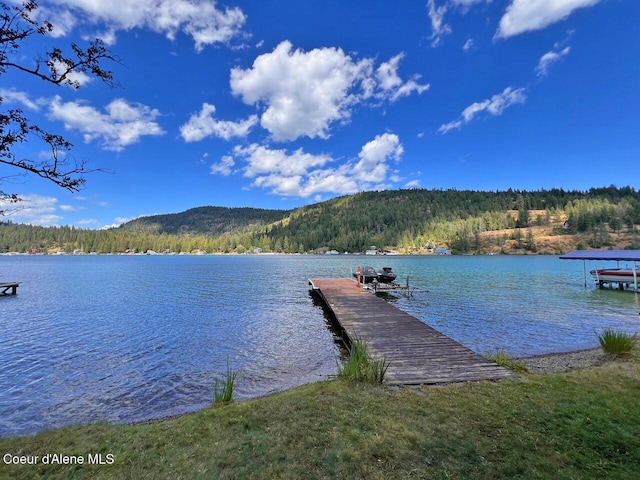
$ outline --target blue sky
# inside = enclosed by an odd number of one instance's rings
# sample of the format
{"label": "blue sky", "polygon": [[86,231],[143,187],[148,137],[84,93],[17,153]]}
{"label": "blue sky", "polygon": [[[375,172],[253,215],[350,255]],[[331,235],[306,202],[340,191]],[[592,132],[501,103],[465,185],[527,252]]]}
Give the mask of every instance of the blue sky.
{"label": "blue sky", "polygon": [[[640,2],[633,0],[427,0],[408,2],[365,0],[309,2],[294,1],[130,0],[39,0],[39,14],[55,23],[54,34],[24,45],[18,59],[32,63],[38,52],[92,37],[102,38],[122,63],[109,65],[120,85],[117,89],[80,77],[81,88],[55,87],[13,70],[0,76],[3,108],[19,108],[50,131],[63,134],[73,143],[72,157],[89,162],[87,167],[109,171],[90,173],[83,191],[73,194],[35,176],[15,176],[17,170],[0,166],[0,190],[19,193],[25,202],[8,220],[41,225],[73,225],[84,228],[101,228],[145,215],[177,212],[203,205],[288,209],[363,190],[421,187],[488,190],[558,188],[585,190],[594,186],[640,186]],[[35,159],[44,154],[41,144],[26,145],[20,153]]]}

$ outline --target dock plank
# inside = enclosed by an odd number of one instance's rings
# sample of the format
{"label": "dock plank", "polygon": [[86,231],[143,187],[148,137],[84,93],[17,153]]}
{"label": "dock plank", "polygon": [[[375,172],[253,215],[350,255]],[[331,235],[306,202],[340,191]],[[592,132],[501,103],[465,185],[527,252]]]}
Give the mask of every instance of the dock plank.
{"label": "dock plank", "polygon": [[378,358],[385,358],[389,365],[385,381],[390,384],[433,384],[488,380],[511,379],[517,378],[516,374],[476,353],[421,321],[370,293],[350,279],[309,279],[312,288],[323,301],[343,331],[350,339],[359,338],[365,341],[372,355]]}

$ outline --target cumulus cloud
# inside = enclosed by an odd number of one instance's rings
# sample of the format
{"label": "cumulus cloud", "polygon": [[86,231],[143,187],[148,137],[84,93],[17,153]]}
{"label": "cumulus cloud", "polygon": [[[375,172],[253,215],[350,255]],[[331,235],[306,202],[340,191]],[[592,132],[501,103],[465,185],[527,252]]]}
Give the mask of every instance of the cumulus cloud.
{"label": "cumulus cloud", "polygon": [[290,153],[284,149],[273,149],[263,146],[253,144],[246,147],[235,147],[233,156],[245,163],[244,175],[253,179],[253,186],[267,189],[272,193],[277,195],[308,197],[319,192],[348,193],[355,191],[355,182],[346,178],[343,174],[336,173],[335,169],[322,167],[333,160],[330,156],[323,154],[316,155],[307,153],[300,149]]}
{"label": "cumulus cloud", "polygon": [[549,67],[560,60],[570,52],[570,47],[567,46],[563,49],[559,51],[550,51],[544,54],[540,59],[535,69],[537,76],[542,77],[548,75]]}
{"label": "cumulus cloud", "polygon": [[384,133],[375,137],[374,139],[363,146],[358,156],[360,160],[353,166],[353,173],[360,181],[378,183],[386,180],[388,168],[387,160],[400,160],[404,150],[397,135],[388,133]]}
{"label": "cumulus cloud", "polygon": [[486,99],[480,102],[476,102],[464,109],[459,118],[449,123],[440,126],[437,133],[445,134],[454,129],[458,129],[472,120],[478,115],[482,113],[487,113],[493,116],[501,115],[506,109],[513,105],[525,103],[526,97],[524,88],[515,89],[511,87],[507,87],[502,93],[494,95],[490,99]]}
{"label": "cumulus cloud", "polygon": [[389,62],[383,63],[376,69],[374,59],[355,60],[338,48],[319,48],[306,52],[300,49],[294,49],[290,41],[283,41],[271,52],[256,57],[251,68],[245,69],[237,67],[231,70],[230,83],[233,94],[240,97],[244,103],[261,107],[260,125],[269,131],[274,141],[291,141],[303,136],[326,139],[330,137],[329,128],[336,122],[348,122],[354,107],[367,101],[394,101],[415,92],[422,94],[429,86],[419,84],[417,75],[405,82],[399,78],[397,71],[402,54],[392,58]]}
{"label": "cumulus cloud", "polygon": [[62,218],[61,216],[56,214],[57,204],[58,200],[53,197],[49,197],[38,195],[27,194],[20,195],[21,201],[16,209],[16,204],[11,204],[5,201],[0,200],[0,210],[9,209],[13,210],[10,217],[15,223],[23,223],[41,226],[49,226],[58,225]]}
{"label": "cumulus cloud", "polygon": [[589,7],[597,4],[601,0],[514,0],[507,8],[507,9],[500,21],[498,30],[496,33],[496,38],[507,38],[531,31],[543,29],[552,24],[565,19],[575,10],[580,8]]}
{"label": "cumulus cloud", "polygon": [[292,51],[291,42],[285,41],[278,45],[273,52],[258,56],[250,69],[233,68],[231,72],[231,86],[233,94],[241,97],[246,104],[265,102],[266,108],[261,117],[261,125],[270,132],[274,140],[293,140],[301,136],[328,138],[328,128],[333,121],[348,119],[350,112],[350,107],[357,101],[352,91],[354,85],[365,78],[371,66],[369,61],[355,62],[340,49],[334,48],[315,49],[309,52],[298,50]]}
{"label": "cumulus cloud", "polygon": [[228,140],[234,137],[246,137],[252,127],[256,125],[258,121],[258,117],[254,114],[245,120],[237,122],[230,121],[216,120],[213,117],[216,110],[215,106],[207,103],[203,103],[200,113],[191,116],[187,123],[180,127],[180,131],[183,139],[187,142],[199,141],[210,136],[214,136]]}
{"label": "cumulus cloud", "polygon": [[163,34],[172,41],[180,31],[192,37],[197,51],[201,51],[205,46],[219,43],[226,44],[236,37],[242,37],[242,29],[246,21],[246,16],[239,7],[219,9],[215,0],[120,0],[116,2],[100,0],[49,0],[43,3],[42,14],[51,20],[54,25],[54,35],[64,35],[79,23],[97,25],[106,32],[103,36],[113,40],[116,31],[144,28]]}
{"label": "cumulus cloud", "polygon": [[127,146],[138,142],[141,137],[150,135],[157,136],[165,133],[155,119],[160,115],[159,111],[138,103],[129,103],[123,99],[115,99],[105,107],[105,113],[101,112],[94,108],[81,102],[63,102],[59,96],[55,96],[49,106],[48,116],[52,119],[63,121],[66,129],[79,131],[83,134],[84,140],[87,143],[97,140],[105,150],[121,151]]}
{"label": "cumulus cloud", "polygon": [[231,173],[231,167],[239,165],[245,177],[252,179],[252,186],[266,189],[273,194],[307,198],[324,193],[339,194],[346,194],[373,188],[389,188],[388,181],[395,182],[400,180],[393,172],[389,175],[389,161],[400,161],[403,151],[403,147],[397,135],[390,133],[383,133],[364,145],[357,157],[339,165],[337,160],[326,154],[312,154],[299,149],[292,152],[285,149],[275,149],[256,144],[235,147],[231,155],[223,157],[220,162],[211,166],[211,173],[226,175]]}
{"label": "cumulus cloud", "polygon": [[305,153],[302,149],[298,149],[289,155],[285,149],[271,149],[261,145],[253,144],[246,147],[237,147],[233,150],[235,156],[243,157],[247,163],[245,170],[245,176],[252,177],[273,173],[286,176],[304,175],[312,168],[325,166],[331,159],[330,156],[324,154],[316,155]]}

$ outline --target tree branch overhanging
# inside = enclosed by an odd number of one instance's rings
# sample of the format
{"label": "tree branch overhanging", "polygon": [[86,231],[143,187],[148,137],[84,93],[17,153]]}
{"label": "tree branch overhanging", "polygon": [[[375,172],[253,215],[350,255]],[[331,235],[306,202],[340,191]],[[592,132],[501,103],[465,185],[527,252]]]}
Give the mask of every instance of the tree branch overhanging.
{"label": "tree branch overhanging", "polygon": [[[99,79],[110,87],[118,86],[112,72],[103,66],[104,61],[121,63],[119,59],[109,51],[101,40],[93,39],[84,49],[74,42],[70,46],[72,53],[65,53],[61,48],[52,48],[42,57],[38,58],[32,66],[18,62],[18,52],[22,44],[35,34],[45,36],[53,31],[53,25],[47,21],[38,22],[33,18],[38,7],[36,1],[25,1],[19,6],[0,1],[0,75],[12,69],[31,75],[56,86],[65,85],[78,89],[82,87],[81,81],[73,74],[82,74],[88,77]],[[85,161],[76,162],[67,154],[74,145],[62,136],[48,132],[39,126],[30,122],[20,109],[0,110],[0,164],[11,166],[51,181],[57,185],[72,192],[78,191],[85,183],[85,174],[104,170],[98,169],[87,170]],[[21,145],[36,140],[43,142],[51,152],[46,160],[18,159],[14,150]],[[15,202],[20,200],[18,196],[0,191],[0,200]],[[0,105],[4,102],[0,96]]]}

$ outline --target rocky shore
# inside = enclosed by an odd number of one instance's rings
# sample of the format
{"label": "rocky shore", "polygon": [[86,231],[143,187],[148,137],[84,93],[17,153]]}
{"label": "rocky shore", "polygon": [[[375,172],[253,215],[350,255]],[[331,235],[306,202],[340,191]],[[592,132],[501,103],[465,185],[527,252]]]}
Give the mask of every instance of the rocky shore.
{"label": "rocky shore", "polygon": [[538,374],[555,373],[565,372],[574,369],[587,368],[601,365],[611,357],[600,348],[591,349],[562,353],[541,355],[529,357],[518,358],[517,360],[525,365],[530,373]]}

